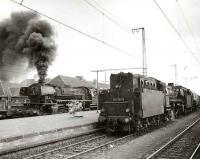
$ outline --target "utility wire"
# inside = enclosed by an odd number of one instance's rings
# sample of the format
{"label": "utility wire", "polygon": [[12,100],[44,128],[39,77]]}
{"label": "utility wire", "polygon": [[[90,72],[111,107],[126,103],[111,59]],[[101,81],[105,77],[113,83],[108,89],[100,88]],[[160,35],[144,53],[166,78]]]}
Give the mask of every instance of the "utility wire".
{"label": "utility wire", "polygon": [[190,33],[193,39],[194,43],[196,47],[196,49],[198,49],[197,42],[197,41],[192,30],[186,17],[183,10],[180,5],[178,1],[179,0],[176,0],[178,8],[184,20],[188,30]]}
{"label": "utility wire", "polygon": [[182,41],[183,43],[186,47],[197,62],[199,65],[200,63],[200,61],[195,55],[189,46],[186,42],[182,37],[180,33],[178,31],[174,25],[165,13],[159,5],[156,0],[153,0],[156,5],[162,13],[168,22],[177,34]]}
{"label": "utility wire", "polygon": [[99,39],[93,36],[91,36],[91,35],[81,31],[75,28],[60,21],[45,14],[41,12],[35,10],[23,4],[19,3],[14,0],[9,0],[11,1],[19,5],[20,5],[25,8],[29,10],[45,17],[63,26],[68,28],[81,34],[92,39],[104,44],[105,45],[106,45],[116,50],[125,54],[129,56],[131,56],[141,61],[141,59],[136,56],[135,56],[132,54],[119,48],[118,48],[115,46]]}
{"label": "utility wire", "polygon": [[15,64],[17,65],[13,64],[0,64],[0,67],[5,67],[3,66],[7,67],[5,66],[18,67],[26,67],[23,65],[19,65]]}
{"label": "utility wire", "polygon": [[3,71],[4,72],[8,72],[17,73],[24,74],[28,74],[28,72],[24,72],[24,73],[17,71],[9,70],[5,69],[7,70],[0,68],[0,72]]}
{"label": "utility wire", "polygon": [[[19,66],[12,64],[0,64],[0,73],[1,71],[6,72],[10,72],[19,73],[23,73],[19,71],[9,70],[12,68],[5,68],[7,69],[3,68],[7,66],[15,67],[16,69],[16,67],[20,68],[21,67],[25,67],[21,65],[22,66],[17,65]],[[22,74],[26,74],[29,72],[25,72]],[[1,69],[1,67],[2,67],[2,68]]]}
{"label": "utility wire", "polygon": [[[109,11],[103,7],[98,3],[94,0],[92,0],[97,6],[98,4],[98,7],[105,11],[105,12],[104,12],[99,9],[94,5],[87,0],[82,0],[84,1],[89,5],[92,7],[104,16],[111,21],[120,28],[124,31],[129,34],[131,33],[131,29],[128,28],[130,27],[124,26],[123,24],[119,24],[124,22],[120,22],[122,21],[114,15]],[[138,38],[136,39],[139,41],[140,41]],[[109,14],[104,13],[107,12]],[[118,20],[115,20],[116,19]]]}
{"label": "utility wire", "polygon": [[108,19],[118,26],[123,30],[128,33],[130,33],[131,30],[130,30],[126,28],[121,24],[112,18],[102,11],[100,10],[94,5],[87,0],[82,0],[85,2],[89,5],[95,9]]}
{"label": "utility wire", "polygon": [[[102,9],[110,15],[115,19],[116,19],[121,23],[123,23],[123,24],[124,25],[120,24],[123,28],[125,28],[125,30],[129,30],[130,32],[130,29],[126,29],[126,28],[130,28],[126,26],[125,27],[124,23],[117,17],[112,13],[103,7],[102,8],[102,4],[101,6],[97,1],[93,0],[92,1],[96,4]],[[105,13],[104,12],[104,14],[105,14]]]}

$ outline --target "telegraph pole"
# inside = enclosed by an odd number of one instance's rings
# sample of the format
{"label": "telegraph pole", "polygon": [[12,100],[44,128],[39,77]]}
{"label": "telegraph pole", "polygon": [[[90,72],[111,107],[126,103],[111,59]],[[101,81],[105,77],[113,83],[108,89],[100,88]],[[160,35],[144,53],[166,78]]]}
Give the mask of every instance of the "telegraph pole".
{"label": "telegraph pole", "polygon": [[98,102],[99,89],[98,80],[99,72],[104,72],[104,70],[93,70],[90,72],[96,72],[97,73],[96,82],[97,96],[97,114],[99,109],[99,103],[98,105],[99,101]]}
{"label": "telegraph pole", "polygon": [[146,51],[145,36],[145,29],[143,28],[134,28],[136,29],[132,29],[133,34],[136,30],[137,31],[142,30],[142,51],[143,65],[143,75],[146,76],[147,76],[147,64],[146,55]]}

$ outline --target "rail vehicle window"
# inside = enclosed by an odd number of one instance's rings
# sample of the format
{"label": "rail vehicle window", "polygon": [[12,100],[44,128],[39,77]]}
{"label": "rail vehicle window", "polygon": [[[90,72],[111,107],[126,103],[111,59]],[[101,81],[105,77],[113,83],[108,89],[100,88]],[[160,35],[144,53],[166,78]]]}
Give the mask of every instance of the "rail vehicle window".
{"label": "rail vehicle window", "polygon": [[137,89],[139,84],[138,83],[138,79],[137,78],[133,78],[133,91],[136,87]]}
{"label": "rail vehicle window", "polygon": [[139,82],[141,83],[141,87],[145,86],[144,85],[144,81],[142,80]]}
{"label": "rail vehicle window", "polygon": [[187,90],[188,95],[191,95],[192,94],[190,90]]}
{"label": "rail vehicle window", "polygon": [[116,75],[111,75],[111,81],[110,79],[111,89],[121,89],[119,88],[126,89],[130,89],[128,88],[133,87],[133,83],[134,85],[132,75],[126,74],[118,74]]}
{"label": "rail vehicle window", "polygon": [[184,96],[184,92],[183,89],[180,89],[180,95],[183,96]]}

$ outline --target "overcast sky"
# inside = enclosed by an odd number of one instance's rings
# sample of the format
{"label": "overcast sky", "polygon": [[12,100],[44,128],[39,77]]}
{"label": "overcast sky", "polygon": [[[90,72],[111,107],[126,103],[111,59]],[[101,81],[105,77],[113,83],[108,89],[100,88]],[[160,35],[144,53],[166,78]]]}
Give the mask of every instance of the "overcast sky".
{"label": "overcast sky", "polygon": [[[71,76],[75,76],[80,75],[89,80],[96,78],[96,74],[91,72],[91,70],[102,69],[117,68],[142,67],[142,45],[141,32],[135,33],[130,32],[132,28],[144,27],[146,34],[146,48],[148,71],[148,75],[157,78],[166,82],[174,82],[174,69],[171,65],[177,64],[178,70],[178,83],[183,85],[199,93],[200,93],[200,63],[196,62],[200,59],[199,53],[200,47],[200,0],[156,0],[178,31],[191,49],[197,60],[192,56],[190,52],[170,25],[156,5],[153,0],[87,0],[100,10],[123,26],[126,30],[121,28],[92,7],[83,0],[24,0],[23,4],[28,6],[79,30],[95,37],[125,51],[126,53],[118,51],[92,39],[72,30],[44,17],[41,18],[48,20],[53,26],[56,33],[55,40],[58,48],[56,59],[49,69],[48,73],[48,77],[53,77],[59,74]],[[0,21],[9,17],[11,12],[17,11],[28,10],[14,3],[9,0],[0,0]],[[34,78],[35,70],[26,74],[25,78]],[[128,70],[134,73],[142,73],[142,70]],[[104,81],[104,73],[100,73],[100,81]],[[110,71],[107,75],[107,80],[109,80]]]}

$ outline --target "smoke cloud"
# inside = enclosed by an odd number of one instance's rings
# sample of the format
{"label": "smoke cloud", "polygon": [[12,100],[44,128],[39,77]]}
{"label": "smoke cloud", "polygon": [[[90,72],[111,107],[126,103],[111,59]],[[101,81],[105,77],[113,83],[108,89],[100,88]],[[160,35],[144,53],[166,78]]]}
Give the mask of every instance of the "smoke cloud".
{"label": "smoke cloud", "polygon": [[52,28],[50,24],[45,20],[41,20],[38,14],[30,12],[15,12],[17,13],[12,13],[9,19],[5,19],[4,21],[0,22],[0,80],[4,80],[9,81],[17,77],[21,76],[23,74],[22,69],[26,65],[27,69],[31,69],[36,68],[38,73],[39,78],[39,82],[43,83],[47,74],[48,67],[53,61],[55,57],[56,53],[56,46],[53,37],[54,33]]}

